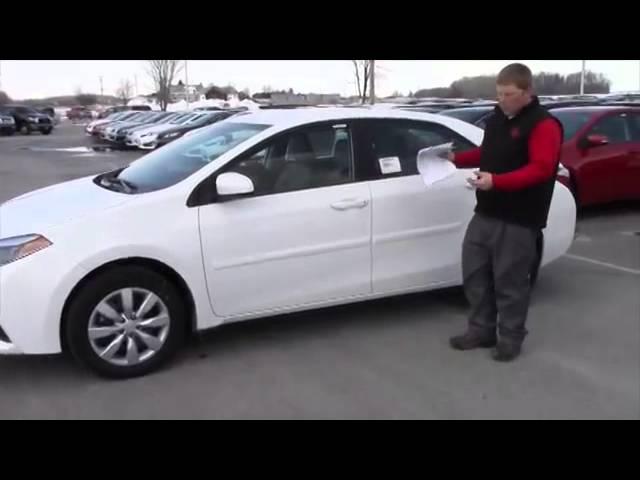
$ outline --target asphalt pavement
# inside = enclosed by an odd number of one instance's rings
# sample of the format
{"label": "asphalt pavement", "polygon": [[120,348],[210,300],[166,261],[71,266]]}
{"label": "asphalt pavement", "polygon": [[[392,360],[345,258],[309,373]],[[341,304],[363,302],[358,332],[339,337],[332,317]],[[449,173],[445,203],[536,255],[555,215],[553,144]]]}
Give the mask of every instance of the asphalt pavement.
{"label": "asphalt pavement", "polygon": [[[569,254],[543,269],[533,297],[523,355],[514,363],[502,364],[492,361],[488,351],[456,352],[448,347],[448,337],[465,329],[467,306],[460,289],[450,289],[229,325],[207,333],[187,346],[170,366],[147,377],[124,381],[106,381],[80,369],[64,356],[0,357],[0,418],[27,419],[159,419],[163,418],[216,419],[275,418],[310,419],[640,419],[640,204],[625,204],[581,211],[576,238]],[[0,137],[0,202],[36,188],[126,165],[142,156],[139,152],[93,151],[80,126],[63,124],[50,135]]]}

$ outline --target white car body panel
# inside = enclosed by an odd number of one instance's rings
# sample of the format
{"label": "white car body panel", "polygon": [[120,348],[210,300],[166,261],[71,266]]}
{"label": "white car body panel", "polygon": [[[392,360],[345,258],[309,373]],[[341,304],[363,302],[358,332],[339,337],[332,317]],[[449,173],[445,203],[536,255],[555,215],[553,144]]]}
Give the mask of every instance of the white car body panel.
{"label": "white car body panel", "polygon": [[[483,131],[462,121],[443,116],[381,109],[308,109],[280,111],[262,111],[227,118],[225,122],[247,122],[274,125],[225,153],[184,180],[168,188],[136,196],[104,190],[86,178],[42,189],[5,203],[0,208],[0,238],[26,234],[42,234],[54,244],[25,258],[0,267],[0,324],[13,343],[0,343],[0,353],[55,353],[61,350],[60,331],[64,305],[75,286],[89,273],[113,261],[137,257],[159,261],[174,270],[187,284],[195,305],[195,329],[211,328],[225,323],[279,313],[347,303],[460,283],[460,259],[462,238],[475,203],[473,192],[464,186],[468,171],[460,170],[448,178],[427,188],[418,176],[357,183],[241,199],[193,208],[186,207],[188,196],[206,178],[247,149],[283,130],[317,121],[345,121],[351,118],[414,118],[447,125],[477,145],[481,142]],[[545,236],[544,265],[566,252],[573,238],[576,207],[568,190],[557,183]]]}
{"label": "white car body panel", "polygon": [[290,192],[204,206],[200,208],[200,225],[205,268],[213,308],[216,314],[225,317],[301,305],[371,293],[370,268],[371,213],[369,188],[366,182],[318,189]]}

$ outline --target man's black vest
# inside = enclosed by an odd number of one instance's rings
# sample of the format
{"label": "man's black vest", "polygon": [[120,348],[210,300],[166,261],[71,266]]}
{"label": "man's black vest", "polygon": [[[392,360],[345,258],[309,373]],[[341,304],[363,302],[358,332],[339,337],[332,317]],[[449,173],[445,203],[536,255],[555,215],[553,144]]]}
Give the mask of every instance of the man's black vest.
{"label": "man's black vest", "polygon": [[[554,117],[543,107],[539,103],[536,97],[514,117],[509,119],[498,106],[487,123],[481,150],[480,171],[496,174],[508,173],[523,167],[529,163],[528,145],[531,133],[536,125],[543,120]],[[542,183],[517,191],[499,191],[494,188],[488,191],[476,190],[477,205],[475,212],[516,224],[538,229],[545,228],[547,220],[554,188],[560,153],[558,150],[553,175]],[[561,131],[563,126],[558,121]]]}

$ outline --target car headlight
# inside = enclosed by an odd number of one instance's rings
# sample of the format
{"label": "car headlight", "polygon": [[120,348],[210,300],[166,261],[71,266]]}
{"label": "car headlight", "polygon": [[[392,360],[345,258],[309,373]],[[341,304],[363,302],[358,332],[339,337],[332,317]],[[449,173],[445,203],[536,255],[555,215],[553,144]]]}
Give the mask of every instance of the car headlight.
{"label": "car headlight", "polygon": [[32,234],[30,235],[26,235],[1,239],[0,240],[0,267],[13,262],[19,260],[44,249],[53,244],[50,241],[41,235]]}
{"label": "car headlight", "polygon": [[170,133],[163,136],[162,138],[167,139],[174,138],[180,135],[180,132],[173,132],[175,133]]}
{"label": "car headlight", "polygon": [[28,117],[28,121],[35,123],[39,122],[38,121],[38,118],[34,117]]}
{"label": "car headlight", "polygon": [[146,140],[151,140],[156,139],[158,135],[154,133],[148,133],[141,136],[141,138],[143,138]]}

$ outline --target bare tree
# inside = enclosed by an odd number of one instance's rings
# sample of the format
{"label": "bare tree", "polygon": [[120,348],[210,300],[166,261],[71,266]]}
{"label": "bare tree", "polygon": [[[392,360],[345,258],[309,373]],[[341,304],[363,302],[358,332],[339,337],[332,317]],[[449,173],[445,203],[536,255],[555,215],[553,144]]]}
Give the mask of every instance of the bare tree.
{"label": "bare tree", "polygon": [[0,105],[8,103],[11,101],[10,97],[4,91],[0,91]]}
{"label": "bare tree", "polygon": [[183,67],[182,61],[176,60],[149,60],[147,70],[154,83],[161,109],[165,112],[170,99],[170,88],[176,76],[179,74]]}
{"label": "bare tree", "polygon": [[133,94],[133,86],[131,82],[127,79],[125,80],[121,80],[120,85],[116,92],[116,96],[122,101],[124,105],[127,105]]}
{"label": "bare tree", "polygon": [[352,60],[353,64],[358,96],[363,104],[367,101],[368,93],[370,74],[370,60]]}

